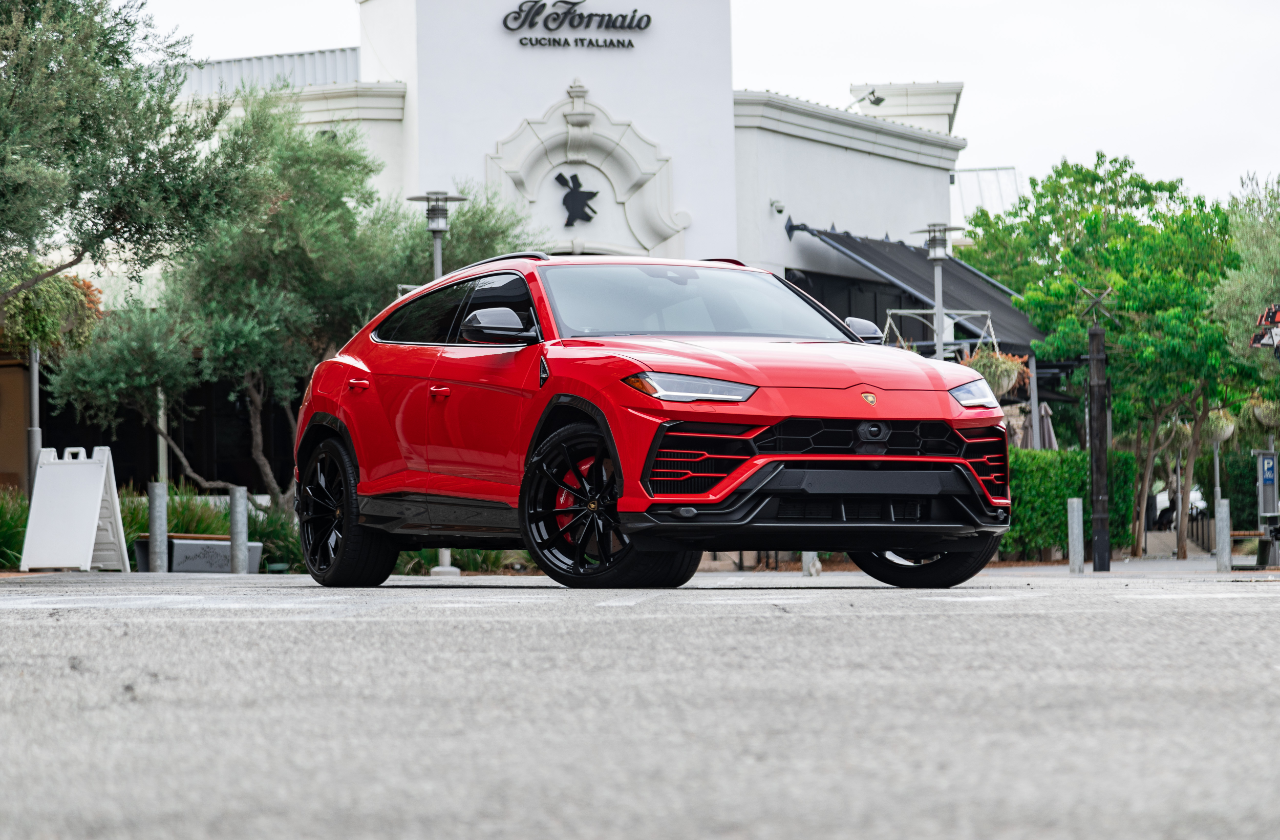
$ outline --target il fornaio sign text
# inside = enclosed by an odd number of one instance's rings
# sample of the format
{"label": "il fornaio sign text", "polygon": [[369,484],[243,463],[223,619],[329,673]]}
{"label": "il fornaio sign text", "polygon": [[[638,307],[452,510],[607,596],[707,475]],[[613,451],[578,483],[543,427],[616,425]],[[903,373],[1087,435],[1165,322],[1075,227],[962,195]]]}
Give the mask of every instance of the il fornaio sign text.
{"label": "il fornaio sign text", "polygon": [[[547,32],[606,30],[613,35],[621,35],[627,32],[644,31],[652,24],[651,16],[634,10],[629,14],[615,14],[578,11],[586,0],[554,0],[548,3],[541,0],[524,0],[517,9],[504,16],[503,25],[509,31],[536,30],[539,26]],[[630,48],[635,45],[629,38],[594,38],[524,37],[520,39],[521,46],[588,47],[615,47]]]}

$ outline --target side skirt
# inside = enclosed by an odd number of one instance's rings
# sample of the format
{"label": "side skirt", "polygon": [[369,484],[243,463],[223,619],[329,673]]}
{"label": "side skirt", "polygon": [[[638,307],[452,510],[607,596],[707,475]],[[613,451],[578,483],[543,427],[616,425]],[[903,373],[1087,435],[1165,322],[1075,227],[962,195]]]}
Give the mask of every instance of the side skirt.
{"label": "side skirt", "polygon": [[506,503],[417,493],[393,493],[359,497],[360,524],[406,538],[407,543],[423,548],[441,548],[524,549],[525,545],[519,531],[518,511]]}

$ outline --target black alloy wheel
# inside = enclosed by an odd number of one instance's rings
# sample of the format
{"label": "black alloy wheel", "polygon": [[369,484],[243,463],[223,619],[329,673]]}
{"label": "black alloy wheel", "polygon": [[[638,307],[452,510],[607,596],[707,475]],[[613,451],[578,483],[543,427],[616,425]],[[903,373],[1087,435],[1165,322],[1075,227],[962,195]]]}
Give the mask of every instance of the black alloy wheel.
{"label": "black alloy wheel", "polygon": [[301,545],[308,571],[317,582],[325,586],[352,587],[378,586],[392,573],[398,554],[398,547],[390,535],[358,524],[357,473],[354,460],[340,440],[330,438],[321,442],[310,459],[299,488],[298,507]]}
{"label": "black alloy wheel", "polygon": [[866,552],[847,552],[848,557],[863,571],[878,581],[900,588],[950,588],[969,580],[984,568],[997,551],[1001,540],[1000,535],[989,538],[975,550],[934,553],[904,551]]}
{"label": "black alloy wheel", "polygon": [[621,483],[608,439],[594,423],[576,423],[556,431],[541,444],[527,466],[521,492],[520,518],[523,535],[532,558],[549,577],[569,587],[600,588],[675,587],[684,583],[695,573],[701,551],[645,552],[637,550],[621,526],[617,511]]}

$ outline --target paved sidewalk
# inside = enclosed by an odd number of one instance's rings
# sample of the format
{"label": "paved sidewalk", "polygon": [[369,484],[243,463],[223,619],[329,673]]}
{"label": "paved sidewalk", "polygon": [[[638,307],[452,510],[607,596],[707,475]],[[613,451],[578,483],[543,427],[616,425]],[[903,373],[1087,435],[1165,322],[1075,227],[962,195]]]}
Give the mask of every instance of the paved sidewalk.
{"label": "paved sidewalk", "polygon": [[854,572],[803,578],[797,573],[700,574],[682,590],[568,591],[541,577],[396,578],[375,590],[324,590],[302,576],[246,576],[62,574],[0,579],[0,837],[207,838],[279,837],[742,838],[1089,838],[1274,837],[1279,833],[1280,725],[1280,588],[1270,576],[1219,573],[1195,560],[1114,564],[1112,573],[1069,577],[1065,566],[992,570],[948,591],[895,591]]}

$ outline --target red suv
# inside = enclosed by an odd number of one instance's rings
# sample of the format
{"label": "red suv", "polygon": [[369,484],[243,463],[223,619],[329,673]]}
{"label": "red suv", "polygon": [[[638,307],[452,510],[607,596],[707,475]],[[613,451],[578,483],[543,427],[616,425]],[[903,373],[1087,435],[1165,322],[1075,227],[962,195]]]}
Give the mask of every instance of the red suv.
{"label": "red suv", "polygon": [[1010,506],[1005,418],[987,383],[969,368],[874,344],[879,335],[868,322],[844,322],[777,275],[726,261],[686,261],[617,257],[555,257],[525,252],[463,268],[396,301],[356,334],[338,355],[317,366],[304,398],[295,450],[302,546],[312,577],[328,586],[375,586],[390,575],[399,551],[419,547],[526,548],[548,577],[576,587],[672,587],[690,579],[704,550],[804,550],[845,552],[875,579],[905,587],[949,587],[971,578],[989,561],[1008,526]]}

